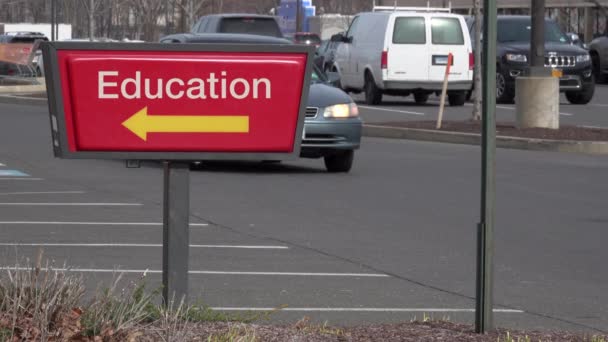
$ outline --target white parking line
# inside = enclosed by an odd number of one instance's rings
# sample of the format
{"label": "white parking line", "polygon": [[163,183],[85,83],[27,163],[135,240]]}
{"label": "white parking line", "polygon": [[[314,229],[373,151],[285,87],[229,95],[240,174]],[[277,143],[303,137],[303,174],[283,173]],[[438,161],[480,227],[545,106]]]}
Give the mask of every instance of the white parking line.
{"label": "white parking line", "polygon": [[35,195],[54,194],[83,194],[86,192],[82,191],[48,191],[46,192],[12,192],[0,193],[0,195]]}
{"label": "white parking line", "polygon": [[7,180],[14,181],[12,180],[23,181],[42,181],[45,179],[39,178],[35,178],[17,177],[0,177],[0,181]]}
{"label": "white parking line", "polygon": [[5,167],[6,165],[2,163],[0,163],[0,167]]}
{"label": "white parking line", "polygon": [[[291,307],[282,308],[260,307],[211,307],[212,310],[219,311],[278,311],[307,312],[389,312],[418,312],[431,313],[435,312],[440,313],[446,312],[447,313],[474,313],[476,309],[468,308],[313,308]],[[526,313],[522,310],[508,309],[493,309],[493,312],[498,313]]]}
{"label": "white parking line", "polygon": [[[501,109],[509,110],[514,111],[516,110],[516,107],[512,106],[505,106],[497,105],[496,108]],[[571,113],[562,112],[558,113],[563,116],[573,116],[575,115]],[[464,105],[471,107],[473,106],[473,104],[467,103]]]}
{"label": "white parking line", "polygon": [[[72,222],[50,221],[0,221],[0,225],[68,225],[91,226],[162,226],[164,223],[144,222]],[[190,226],[199,227],[205,227],[210,225],[205,223],[190,223]]]}
{"label": "white parking line", "polygon": [[[137,248],[156,247],[154,248],[162,247],[162,244],[132,244],[110,243],[0,243],[0,246],[29,247],[112,247],[110,248],[119,247],[132,247]],[[194,244],[189,246],[192,248],[208,248],[231,249],[279,249],[284,250],[290,248],[286,246],[274,246],[252,245],[198,245]]]}
{"label": "white parking line", "polygon": [[140,203],[64,203],[54,202],[38,203],[34,202],[28,203],[27,202],[17,203],[3,202],[5,203],[0,203],[0,206],[144,206]]}
{"label": "white parking line", "polygon": [[592,104],[594,103],[588,105],[594,106],[601,107],[608,107],[608,104]]}
{"label": "white parking line", "polygon": [[372,110],[384,111],[400,113],[414,115],[422,116],[427,115],[424,113],[417,112],[398,110],[394,109],[382,108],[366,106],[362,106],[360,105],[357,107],[362,108]]}
{"label": "white parking line", "polygon": [[[299,276],[322,277],[362,277],[385,278],[389,278],[390,276],[386,274],[364,273],[325,273],[303,272],[252,272],[224,271],[191,270],[187,273],[197,275],[233,275],[256,276]],[[86,273],[122,273],[127,274],[131,273],[140,274],[159,274],[163,272],[161,270],[139,269],[140,270],[126,269],[104,269],[82,268],[41,268],[40,271],[49,271],[47,270],[63,272]],[[10,271],[21,270],[26,271],[32,269],[25,267],[0,267],[0,270],[6,270]]]}

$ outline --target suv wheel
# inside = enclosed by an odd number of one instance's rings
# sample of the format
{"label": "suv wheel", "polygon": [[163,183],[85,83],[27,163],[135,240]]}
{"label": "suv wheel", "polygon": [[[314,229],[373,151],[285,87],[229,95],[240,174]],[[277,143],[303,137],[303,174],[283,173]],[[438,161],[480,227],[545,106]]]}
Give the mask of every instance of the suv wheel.
{"label": "suv wheel", "polygon": [[365,78],[365,82],[364,86],[365,90],[365,100],[367,105],[377,105],[381,103],[382,99],[382,93],[378,87],[377,87],[373,78],[369,73],[366,73]]}
{"label": "suv wheel", "polygon": [[462,106],[465,104],[467,95],[465,91],[456,91],[458,92],[453,92],[448,94],[448,101],[451,107],[452,106]]}
{"label": "suv wheel", "polygon": [[514,99],[514,95],[510,92],[507,86],[505,76],[500,72],[496,72],[496,99],[498,103],[512,103]]}
{"label": "suv wheel", "polygon": [[416,103],[419,104],[424,104],[428,101],[429,95],[429,93],[421,92],[414,92],[414,98]]}
{"label": "suv wheel", "polygon": [[583,105],[589,103],[592,99],[594,94],[595,88],[595,80],[592,74],[592,79],[590,83],[584,84],[582,90],[575,92],[566,92],[565,94],[568,101],[572,104]]}
{"label": "suv wheel", "polygon": [[606,83],[608,82],[608,77],[604,74],[603,73],[601,69],[600,59],[596,52],[591,54],[593,68],[593,72],[595,76],[596,81],[601,84]]}
{"label": "suv wheel", "polygon": [[333,173],[344,173],[349,172],[352,167],[354,156],[354,150],[348,150],[346,151],[340,151],[335,154],[329,155],[324,157],[324,161],[327,171]]}

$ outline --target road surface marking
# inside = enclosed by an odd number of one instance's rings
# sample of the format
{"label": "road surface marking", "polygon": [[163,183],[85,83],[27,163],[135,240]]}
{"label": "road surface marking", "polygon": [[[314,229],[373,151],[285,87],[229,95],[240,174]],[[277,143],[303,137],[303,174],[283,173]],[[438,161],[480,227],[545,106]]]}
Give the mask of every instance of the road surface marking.
{"label": "road surface marking", "polygon": [[[211,307],[212,310],[219,311],[280,311],[307,312],[427,312],[425,313],[434,312],[440,313],[444,312],[469,313],[474,313],[476,309],[468,308],[313,308],[306,308],[288,307],[284,308],[260,307]],[[508,309],[493,309],[493,312],[498,313],[526,313],[522,310]]]}
{"label": "road surface marking", "polygon": [[41,181],[45,179],[39,178],[29,178],[21,177],[23,178],[17,177],[0,177],[0,181],[5,180],[9,180],[26,181]]}
{"label": "road surface marking", "polygon": [[[143,247],[162,247],[162,244],[135,244],[113,243],[0,243],[0,246],[30,247],[136,247],[134,248]],[[198,245],[194,244],[189,246],[192,248],[207,248],[230,249],[289,249],[289,247],[283,246],[274,246],[252,245]]]}
{"label": "road surface marking", "polygon": [[53,194],[83,194],[86,192],[82,191],[49,191],[47,192],[12,192],[0,193],[0,195],[34,195]]}
{"label": "road surface marking", "polygon": [[[501,109],[509,110],[514,111],[516,110],[516,107],[512,106],[505,106],[497,105],[496,108]],[[573,116],[574,114],[562,112],[558,113],[563,116]],[[466,104],[464,105],[472,107],[474,105],[470,104]]]}
{"label": "road surface marking", "polygon": [[0,167],[5,167],[6,165],[2,163],[0,163]]}
{"label": "road surface marking", "polygon": [[584,128],[595,129],[605,129],[608,127],[594,126],[582,125],[584,126],[580,126]]}
{"label": "road surface marking", "polygon": [[608,107],[608,104],[588,104],[592,106],[603,107]]}
{"label": "road surface marking", "polygon": [[406,114],[422,116],[427,115],[424,113],[417,112],[398,110],[394,109],[382,108],[366,106],[362,106],[360,105],[357,107],[372,110],[386,111],[390,112],[394,112]]}
{"label": "road surface marking", "polygon": [[31,176],[23,172],[16,170],[0,170],[0,176],[3,177],[28,177]]}
{"label": "road surface marking", "polygon": [[0,203],[0,206],[144,206],[140,203],[70,203],[48,202],[39,202],[41,203],[33,202],[28,203],[26,202],[19,203],[17,202],[13,203],[7,202],[3,202],[5,203]]}
{"label": "road surface marking", "polygon": [[[224,271],[191,270],[187,273],[195,275],[234,275],[257,276],[299,276],[322,277],[364,277],[385,278],[389,278],[390,276],[386,274],[364,273],[324,273],[302,272],[252,272]],[[122,273],[127,274],[131,273],[140,274],[161,274],[163,270],[138,269],[140,270],[128,269],[104,269],[82,268],[41,268],[40,271],[76,272],[74,273]],[[0,270],[11,271],[19,270],[20,271],[26,271],[32,269],[27,267],[0,267]]]}
{"label": "road surface marking", "polygon": [[[9,225],[70,225],[93,226],[163,226],[163,223],[143,222],[72,222],[50,221],[0,221],[0,224]],[[209,226],[209,223],[189,223],[190,226],[198,227]]]}

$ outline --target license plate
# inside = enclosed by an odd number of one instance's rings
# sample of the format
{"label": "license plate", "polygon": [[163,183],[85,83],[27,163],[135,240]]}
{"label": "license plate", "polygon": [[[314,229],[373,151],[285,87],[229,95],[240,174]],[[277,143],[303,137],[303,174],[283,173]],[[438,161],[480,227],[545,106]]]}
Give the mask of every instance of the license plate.
{"label": "license plate", "polygon": [[448,59],[448,57],[436,57],[435,62],[437,63],[435,64],[442,65],[447,65]]}
{"label": "license plate", "polygon": [[559,69],[552,69],[552,76],[558,78],[562,78],[563,76],[563,71]]}

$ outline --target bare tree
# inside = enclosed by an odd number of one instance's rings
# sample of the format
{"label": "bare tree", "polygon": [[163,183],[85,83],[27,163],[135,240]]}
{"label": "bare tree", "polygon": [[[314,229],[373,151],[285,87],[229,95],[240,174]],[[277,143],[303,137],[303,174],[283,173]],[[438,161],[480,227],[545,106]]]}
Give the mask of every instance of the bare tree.
{"label": "bare tree", "polygon": [[165,2],[164,0],[129,0],[134,15],[136,19],[136,25],[139,33],[143,35],[143,40],[148,41],[157,41],[159,37],[158,27],[159,19],[164,12]]}
{"label": "bare tree", "polygon": [[192,26],[198,18],[198,15],[203,7],[210,2],[207,0],[171,0],[172,4],[176,5],[181,9],[180,13],[186,14],[184,19],[186,28],[192,27]]}

